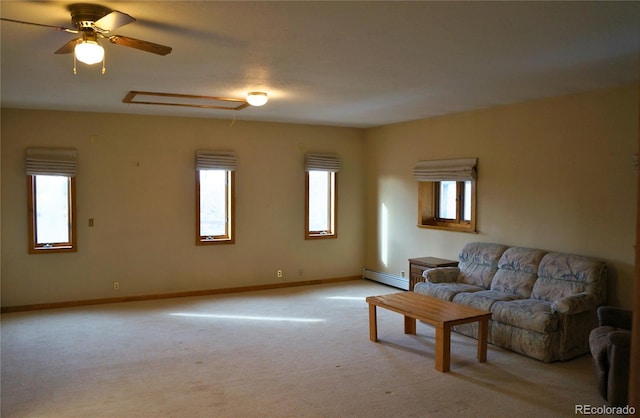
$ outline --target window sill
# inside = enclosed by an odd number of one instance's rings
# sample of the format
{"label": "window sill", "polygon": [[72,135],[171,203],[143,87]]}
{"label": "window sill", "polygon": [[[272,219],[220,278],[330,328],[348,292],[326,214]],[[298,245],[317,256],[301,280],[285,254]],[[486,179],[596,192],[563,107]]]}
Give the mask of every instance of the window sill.
{"label": "window sill", "polygon": [[77,248],[69,246],[51,246],[49,247],[38,247],[29,249],[29,254],[43,254],[60,253],[77,252]]}
{"label": "window sill", "polygon": [[228,244],[234,244],[236,240],[232,239],[213,239],[209,240],[200,240],[196,241],[196,245],[201,246],[213,245]]}
{"label": "window sill", "polygon": [[456,232],[470,233],[477,234],[477,230],[470,227],[464,226],[450,226],[432,225],[428,225],[418,224],[417,227],[424,229],[431,229]]}
{"label": "window sill", "polygon": [[337,234],[315,234],[311,235],[306,235],[305,238],[307,240],[328,239],[333,239],[337,238]]}

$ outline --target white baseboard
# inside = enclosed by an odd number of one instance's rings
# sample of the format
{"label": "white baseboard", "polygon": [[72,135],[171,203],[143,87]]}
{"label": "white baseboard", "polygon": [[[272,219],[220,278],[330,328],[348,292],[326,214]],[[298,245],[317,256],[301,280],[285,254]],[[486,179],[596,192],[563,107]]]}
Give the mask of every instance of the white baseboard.
{"label": "white baseboard", "polygon": [[363,278],[371,280],[378,282],[401,289],[405,290],[409,290],[409,282],[408,278],[399,277],[386,273],[379,272],[367,269],[363,269]]}

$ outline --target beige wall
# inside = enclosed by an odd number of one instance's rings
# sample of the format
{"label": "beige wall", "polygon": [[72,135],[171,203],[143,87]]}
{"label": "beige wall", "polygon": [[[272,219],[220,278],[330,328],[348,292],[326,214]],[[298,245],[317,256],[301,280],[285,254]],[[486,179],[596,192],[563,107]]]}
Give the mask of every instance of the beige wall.
{"label": "beige wall", "polygon": [[[473,240],[495,242],[596,256],[605,260],[610,268],[609,303],[630,307],[632,301],[637,177],[632,168],[632,155],[638,151],[638,85],[625,87],[493,108],[376,128],[367,131],[365,148],[366,216],[366,268],[397,275],[408,268],[407,258],[429,255],[455,259],[459,250],[465,243]],[[417,228],[417,185],[412,176],[412,169],[418,160],[455,158],[478,157],[478,234],[447,232]]]}
{"label": "beige wall", "polygon": [[[244,286],[358,275],[363,267],[399,276],[407,267],[407,258],[429,255],[454,259],[465,242],[480,240],[602,257],[610,267],[610,304],[631,306],[637,176],[631,167],[632,155],[638,151],[638,90],[636,85],[487,109],[364,130],[314,126],[198,119],[2,109],[2,215],[1,220],[2,306]],[[26,189],[23,162],[26,146],[76,146],[79,154],[78,198],[79,253],[72,254],[27,255]],[[419,159],[478,157],[478,234],[454,233],[417,228],[417,185],[410,172]],[[235,245],[196,247],[194,243],[195,218],[193,157],[197,148],[234,149],[240,158],[237,176],[237,241]],[[304,241],[304,189],[303,156],[306,151],[338,151],[344,163],[339,178],[339,236],[338,240]],[[276,279],[275,269],[284,269],[285,279]],[[112,291],[112,282],[120,282],[121,292]],[[89,217],[96,219],[94,228],[87,227]]]}
{"label": "beige wall", "polygon": [[[255,122],[199,119],[2,109],[2,306],[8,306],[255,285],[360,275],[364,260],[363,130],[354,129]],[[24,172],[24,153],[27,146],[50,146],[73,147],[78,149],[77,206],[79,252],[70,254],[28,255],[27,248],[26,182]],[[236,245],[195,246],[195,189],[194,154],[200,148],[236,150],[239,166],[236,176]],[[304,241],[304,155],[306,151],[338,152],[344,164],[339,177],[339,238],[334,240]],[[276,278],[276,269],[284,269],[284,279]],[[122,290],[114,292],[111,285],[117,280]],[[88,227],[88,218],[95,218],[95,227]]]}

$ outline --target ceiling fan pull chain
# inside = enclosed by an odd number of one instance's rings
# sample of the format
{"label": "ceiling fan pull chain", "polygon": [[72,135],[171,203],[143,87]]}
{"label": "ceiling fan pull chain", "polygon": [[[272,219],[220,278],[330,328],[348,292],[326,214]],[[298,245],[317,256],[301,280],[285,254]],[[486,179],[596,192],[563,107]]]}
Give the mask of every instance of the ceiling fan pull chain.
{"label": "ceiling fan pull chain", "polygon": [[102,69],[101,73],[103,76],[106,72],[105,62],[106,60],[106,53],[103,57],[102,64]]}
{"label": "ceiling fan pull chain", "polygon": [[75,53],[73,55],[73,74],[76,75],[77,75],[77,63]]}

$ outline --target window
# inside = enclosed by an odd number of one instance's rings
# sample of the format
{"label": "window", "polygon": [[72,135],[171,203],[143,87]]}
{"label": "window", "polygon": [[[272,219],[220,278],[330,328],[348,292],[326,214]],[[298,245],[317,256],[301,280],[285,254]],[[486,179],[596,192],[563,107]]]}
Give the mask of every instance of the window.
{"label": "window", "polygon": [[35,254],[77,251],[76,238],[75,189],[76,151],[68,149],[31,148],[27,149],[27,179],[29,223],[29,253]]}
{"label": "window", "polygon": [[438,182],[419,182],[419,227],[431,227],[470,232],[475,232],[475,181],[442,181]]}
{"label": "window", "polygon": [[234,243],[233,226],[234,217],[233,214],[233,184],[234,172],[226,170],[198,170],[197,175],[197,215],[198,235],[197,244],[202,245],[220,243]]}
{"label": "window", "polygon": [[437,203],[437,218],[443,221],[454,221],[459,222],[464,221],[469,222],[471,219],[471,199],[472,181],[459,182],[453,181],[440,181],[437,190],[438,194]]}
{"label": "window", "polygon": [[418,181],[418,227],[442,229],[465,232],[476,232],[476,159],[471,159],[458,160],[420,161],[414,171],[414,175]]}
{"label": "window", "polygon": [[316,239],[337,238],[337,172],[341,166],[337,156],[330,154],[307,154],[306,161],[305,239]]}
{"label": "window", "polygon": [[235,155],[231,153],[222,153],[207,151],[198,151],[196,158],[196,245],[223,244],[231,244],[235,242],[234,227],[235,220],[234,209],[234,204]]}
{"label": "window", "polygon": [[336,173],[321,171],[309,171],[307,174],[307,234],[306,238],[337,238],[335,205],[336,197]]}

